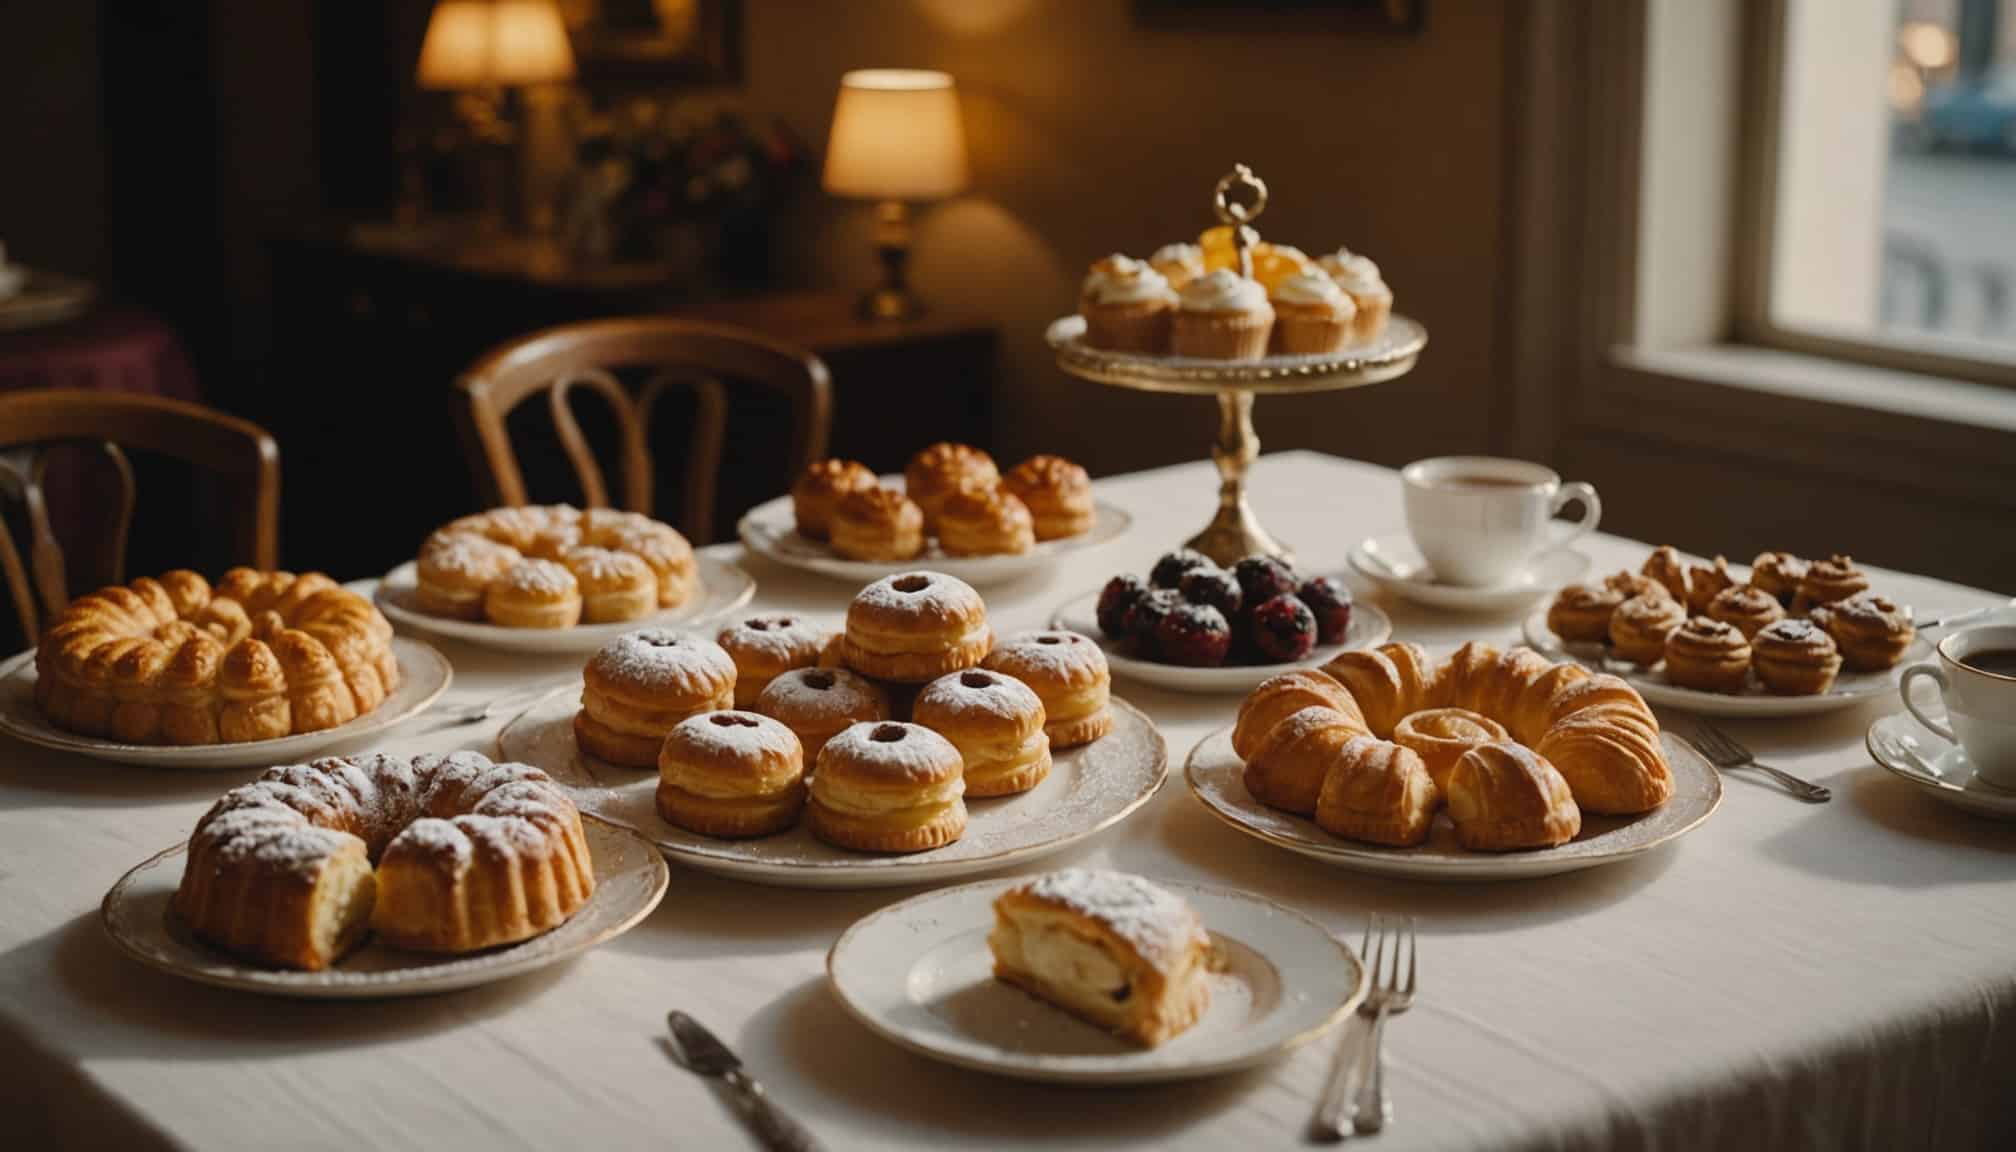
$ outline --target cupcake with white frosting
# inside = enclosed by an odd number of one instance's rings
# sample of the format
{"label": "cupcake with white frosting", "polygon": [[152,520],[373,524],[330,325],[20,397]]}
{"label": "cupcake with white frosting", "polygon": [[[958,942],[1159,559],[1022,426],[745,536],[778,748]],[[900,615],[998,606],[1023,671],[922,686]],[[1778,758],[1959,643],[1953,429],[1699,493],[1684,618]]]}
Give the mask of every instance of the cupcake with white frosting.
{"label": "cupcake with white frosting", "polygon": [[1203,252],[1199,245],[1184,243],[1170,243],[1156,250],[1149,259],[1150,265],[1168,281],[1171,288],[1180,291],[1184,285],[1205,272]]}
{"label": "cupcake with white frosting", "polygon": [[1110,350],[1149,354],[1163,353],[1169,345],[1172,316],[1179,297],[1166,278],[1147,263],[1115,253],[1093,264],[1081,288],[1080,312],[1086,322],[1086,342],[1092,346]]}
{"label": "cupcake with white frosting", "polygon": [[1326,273],[1317,272],[1293,274],[1273,284],[1270,298],[1276,317],[1272,335],[1273,352],[1286,355],[1318,355],[1335,353],[1350,344],[1357,311],[1355,303]]}
{"label": "cupcake with white frosting", "polygon": [[1230,360],[1258,359],[1265,355],[1276,316],[1262,285],[1225,268],[1191,280],[1181,291],[1173,328],[1173,350],[1178,356]]}
{"label": "cupcake with white frosting", "polygon": [[1320,266],[1352,300],[1357,309],[1354,331],[1354,342],[1365,343],[1374,340],[1383,332],[1393,304],[1393,293],[1382,277],[1378,266],[1370,259],[1340,247],[1337,251],[1320,258]]}

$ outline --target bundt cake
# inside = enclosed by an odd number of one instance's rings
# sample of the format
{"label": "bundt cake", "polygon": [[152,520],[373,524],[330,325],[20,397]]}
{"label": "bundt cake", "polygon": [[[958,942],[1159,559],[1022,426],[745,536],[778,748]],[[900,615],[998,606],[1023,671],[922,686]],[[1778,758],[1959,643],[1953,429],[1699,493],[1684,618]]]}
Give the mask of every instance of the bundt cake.
{"label": "bundt cake", "polygon": [[73,601],[44,634],[36,655],[36,701],[47,718],[59,728],[131,743],[193,745],[261,740],[336,727],[376,708],[398,686],[399,670],[390,645],[392,629],[373,604],[320,573],[296,574],[235,568],[213,586],[196,572],[178,571],[100,590]]}
{"label": "bundt cake", "polygon": [[188,862],[173,905],[199,939],[258,962],[309,970],[326,969],[362,938],[367,928],[397,947],[436,952],[462,953],[521,941],[556,928],[587,902],[594,888],[593,868],[577,808],[542,770],[466,752],[407,759],[381,755],[326,759],[268,770],[258,780],[225,793],[200,820],[188,844]]}
{"label": "bundt cake", "polygon": [[520,621],[500,617],[486,591],[528,563],[547,560],[564,567],[578,584],[585,603],[581,619],[593,624],[633,619],[687,602],[699,586],[693,549],[675,528],[640,514],[604,508],[582,510],[564,505],[503,507],[453,520],[427,537],[416,560],[416,601],[424,613],[523,627]]}

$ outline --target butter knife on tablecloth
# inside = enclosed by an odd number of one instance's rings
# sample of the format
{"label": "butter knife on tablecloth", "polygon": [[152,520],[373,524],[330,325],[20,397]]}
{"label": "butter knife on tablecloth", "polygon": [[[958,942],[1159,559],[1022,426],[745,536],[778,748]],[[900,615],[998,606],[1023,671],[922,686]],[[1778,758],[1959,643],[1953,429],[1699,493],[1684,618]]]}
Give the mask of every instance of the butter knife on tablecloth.
{"label": "butter knife on tablecloth", "polygon": [[805,1128],[781,1110],[756,1080],[745,1071],[739,1058],[714,1034],[689,1015],[676,1010],[669,1013],[668,1022],[679,1061],[689,1070],[704,1077],[721,1079],[733,1093],[755,1133],[772,1152],[819,1152],[821,1146]]}

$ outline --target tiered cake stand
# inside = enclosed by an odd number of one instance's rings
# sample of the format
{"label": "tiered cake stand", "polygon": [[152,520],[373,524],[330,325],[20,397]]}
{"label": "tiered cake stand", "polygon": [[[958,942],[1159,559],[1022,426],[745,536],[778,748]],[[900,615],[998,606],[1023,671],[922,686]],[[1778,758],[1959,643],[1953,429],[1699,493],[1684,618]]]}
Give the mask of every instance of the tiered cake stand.
{"label": "tiered cake stand", "polygon": [[[1428,338],[1423,325],[1394,313],[1377,340],[1321,356],[1272,356],[1250,361],[1227,361],[1111,352],[1086,345],[1084,318],[1074,315],[1053,322],[1046,336],[1063,371],[1104,384],[1143,391],[1217,396],[1221,419],[1212,456],[1221,476],[1219,507],[1211,521],[1188,545],[1224,565],[1255,552],[1290,559],[1291,551],[1262,528],[1246,499],[1245,476],[1260,450],[1251,415],[1256,394],[1301,394],[1360,387],[1400,377],[1412,369]],[[1242,164],[1218,184],[1213,205],[1219,218],[1231,226],[1240,267],[1250,276],[1250,247],[1259,237],[1248,224],[1265,208],[1266,187]],[[1233,199],[1233,193],[1244,193],[1249,204]]]}

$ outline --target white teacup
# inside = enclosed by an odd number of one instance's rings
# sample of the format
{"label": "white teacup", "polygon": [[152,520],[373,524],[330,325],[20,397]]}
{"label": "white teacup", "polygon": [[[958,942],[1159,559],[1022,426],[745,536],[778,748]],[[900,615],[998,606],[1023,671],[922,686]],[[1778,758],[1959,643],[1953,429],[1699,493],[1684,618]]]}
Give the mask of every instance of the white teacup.
{"label": "white teacup", "polygon": [[[1957,630],[1935,645],[1936,660],[1907,667],[1899,683],[1905,706],[1925,726],[1963,747],[1978,776],[1998,786],[2016,788],[2016,625],[1996,625]],[[1936,682],[1946,709],[1946,720],[1926,715],[1911,698],[1912,683],[1922,677]],[[2002,659],[1987,659],[1991,653]]]}
{"label": "white teacup", "polygon": [[[1582,482],[1564,484],[1555,472],[1534,462],[1483,456],[1452,456],[1415,461],[1402,471],[1405,511],[1412,539],[1440,582],[1483,588],[1505,583],[1539,552],[1562,546],[1594,530],[1600,520],[1601,504],[1594,487]],[[1565,505],[1578,502],[1584,507],[1581,519],[1552,528],[1552,519]]]}

